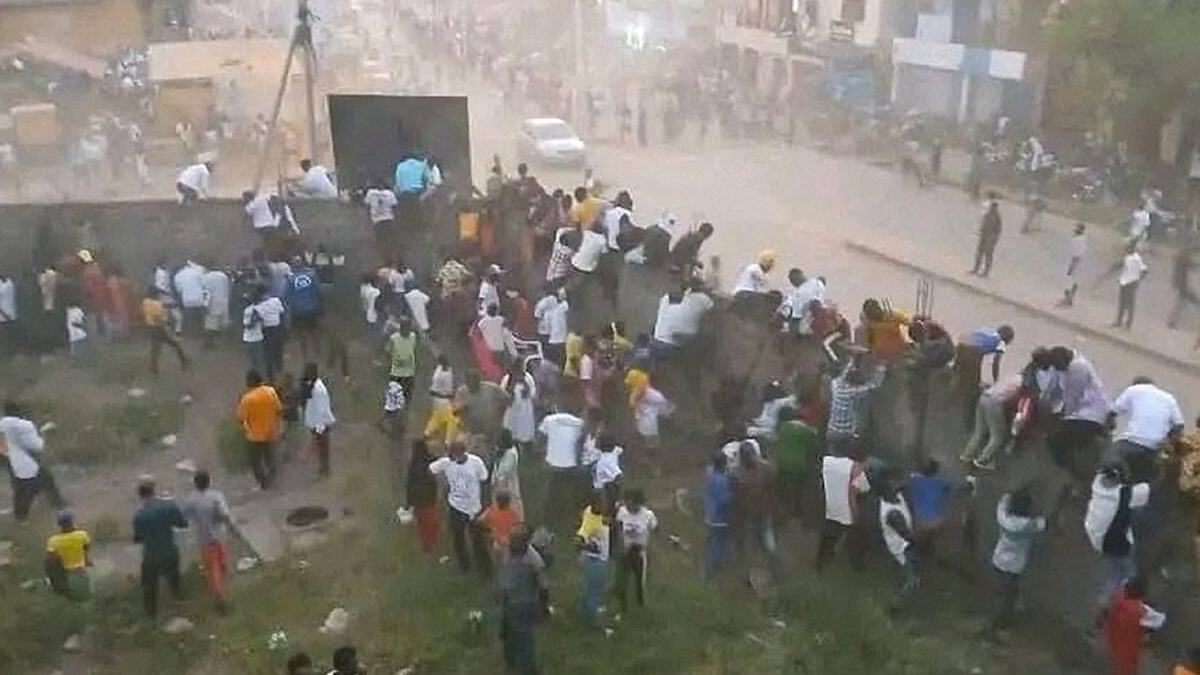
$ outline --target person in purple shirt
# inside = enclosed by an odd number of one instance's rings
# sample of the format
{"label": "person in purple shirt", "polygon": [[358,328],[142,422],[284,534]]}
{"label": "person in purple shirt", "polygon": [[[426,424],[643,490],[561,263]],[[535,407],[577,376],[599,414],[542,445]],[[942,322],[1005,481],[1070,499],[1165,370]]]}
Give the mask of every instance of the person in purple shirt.
{"label": "person in purple shirt", "polygon": [[931,555],[936,538],[945,527],[947,507],[952,488],[950,482],[940,474],[940,464],[932,458],[926,460],[909,478],[907,492],[913,518],[915,542],[918,554],[924,559]]}
{"label": "person in purple shirt", "polygon": [[1048,434],[1047,444],[1056,463],[1073,475],[1076,471],[1076,455],[1105,434],[1110,404],[1103,384],[1093,365],[1078,351],[1065,346],[1056,346],[1050,350],[1048,358],[1052,368],[1059,373],[1058,394],[1062,405],[1061,418]]}

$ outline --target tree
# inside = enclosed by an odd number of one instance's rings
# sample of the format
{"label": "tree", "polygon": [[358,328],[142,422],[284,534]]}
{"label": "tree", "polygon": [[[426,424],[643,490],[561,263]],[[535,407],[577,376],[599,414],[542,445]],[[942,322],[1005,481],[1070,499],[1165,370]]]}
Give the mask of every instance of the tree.
{"label": "tree", "polygon": [[[1087,108],[1097,116],[1111,116],[1116,135],[1129,143],[1130,149],[1138,155],[1157,158],[1162,128],[1174,113],[1186,107],[1185,114],[1190,117],[1194,97],[1190,93],[1200,81],[1200,9],[1200,3],[1189,0],[1071,0],[1060,5],[1051,24],[1050,36],[1053,49],[1062,58],[1067,59],[1076,76],[1077,95],[1084,97]],[[1092,128],[1100,127],[1110,120],[1093,119]]]}

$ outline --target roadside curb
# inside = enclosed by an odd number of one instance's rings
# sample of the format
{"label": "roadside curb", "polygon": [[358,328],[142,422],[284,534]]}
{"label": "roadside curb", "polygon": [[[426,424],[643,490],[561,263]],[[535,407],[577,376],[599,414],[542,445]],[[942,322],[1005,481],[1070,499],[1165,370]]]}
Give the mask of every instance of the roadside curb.
{"label": "roadside curb", "polygon": [[843,245],[848,249],[895,266],[902,267],[945,283],[970,293],[984,297],[1035,315],[1042,319],[1097,340],[1101,340],[1195,375],[1200,375],[1200,364],[1180,359],[1146,347],[1134,340],[1115,335],[1084,323],[1065,318],[1045,308],[1020,300],[1013,299],[954,276],[937,271],[854,240],[844,238]]}

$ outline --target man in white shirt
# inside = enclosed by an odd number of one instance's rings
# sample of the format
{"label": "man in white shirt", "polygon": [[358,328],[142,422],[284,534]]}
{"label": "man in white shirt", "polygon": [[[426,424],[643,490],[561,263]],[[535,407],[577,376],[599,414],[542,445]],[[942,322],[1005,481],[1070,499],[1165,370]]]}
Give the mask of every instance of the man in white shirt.
{"label": "man in white shirt", "polygon": [[203,277],[206,271],[204,267],[188,259],[174,276],[174,284],[176,293],[180,300],[183,312],[183,318],[184,332],[193,336],[199,336],[202,329],[205,312],[205,292],[203,284]]}
{"label": "man in white shirt", "polygon": [[1085,533],[1093,549],[1103,555],[1108,565],[1108,573],[1098,595],[1099,606],[1103,607],[1107,605],[1117,587],[1135,575],[1134,552],[1134,510],[1144,508],[1149,502],[1152,487],[1147,483],[1133,483],[1127,480],[1120,465],[1109,465],[1102,468],[1093,481],[1084,521]]}
{"label": "man in white shirt", "polygon": [[11,474],[14,500],[13,511],[15,519],[22,523],[27,517],[34,498],[40,491],[45,490],[53,505],[58,509],[64,505],[53,477],[40,460],[45,445],[37,427],[25,417],[22,408],[13,401],[6,401],[4,407],[4,416],[0,418],[0,453],[6,456]]}
{"label": "man in white shirt", "polygon": [[448,519],[457,561],[463,573],[470,571],[471,563],[466,547],[465,535],[469,532],[473,554],[482,575],[486,578],[491,575],[491,560],[483,527],[477,520],[483,509],[482,499],[484,486],[490,475],[482,459],[466,450],[466,446],[459,441],[449,444],[447,457],[439,458],[430,464],[429,469],[432,474],[443,478],[448,509]]}
{"label": "man in white shirt", "polygon": [[187,167],[179,174],[176,184],[177,191],[183,204],[188,204],[209,197],[210,177],[215,165],[211,160],[200,163],[194,164]]}
{"label": "man in white shirt", "polygon": [[283,323],[286,310],[281,300],[277,297],[267,294],[264,288],[253,308],[260,319],[263,335],[263,346],[266,365],[265,372],[267,381],[274,381],[275,374],[283,372],[283,344],[284,340]]}
{"label": "man in white shirt", "polygon": [[763,302],[770,291],[767,275],[775,265],[776,257],[775,252],[767,250],[760,253],[757,262],[747,265],[739,275],[732,290],[735,301],[755,304]]}
{"label": "man in white shirt", "polygon": [[572,257],[570,262],[573,269],[579,273],[590,274],[596,270],[602,255],[607,249],[608,244],[601,225],[597,224],[588,229],[583,231],[580,245]]}
{"label": "man in white shirt", "polygon": [[557,365],[560,369],[564,367],[565,351],[565,346],[569,333],[569,325],[568,320],[570,305],[567,299],[565,289],[560,288],[557,292],[556,302],[546,310],[548,329],[547,340],[545,352],[546,359]]}
{"label": "man in white shirt", "polygon": [[536,322],[536,328],[539,340],[545,348],[549,341],[551,313],[558,302],[556,291],[552,288],[548,288],[543,296],[538,300],[533,309],[533,315]]}
{"label": "man in white shirt", "polygon": [[268,231],[274,231],[277,226],[276,217],[270,206],[270,194],[257,194],[252,191],[244,191],[242,195],[243,208],[249,218],[254,229],[261,235]]}
{"label": "man in white shirt", "polygon": [[510,357],[515,358],[516,354],[508,351],[508,342],[505,338],[506,331],[504,318],[499,315],[499,310],[497,304],[491,304],[487,308],[484,316],[479,318],[477,325],[483,340],[499,366],[503,367],[508,362]]}
{"label": "man in white shirt", "polygon": [[428,305],[430,301],[430,296],[415,286],[414,284],[403,294],[412,320],[420,335],[424,335],[428,333],[430,329],[430,322],[428,314]]}
{"label": "man in white shirt", "polygon": [[337,199],[338,191],[327,169],[323,166],[313,164],[310,159],[301,159],[300,167],[304,174],[294,185],[295,190],[298,195],[303,197],[325,199]]}
{"label": "man in white shirt", "polygon": [[825,293],[825,282],[819,277],[808,278],[799,268],[792,268],[788,273],[788,278],[790,289],[785,295],[778,311],[788,322],[788,329],[794,334],[806,334],[809,320],[809,305],[814,301],[823,302]]}
{"label": "man in white shirt", "polygon": [[842,539],[847,538],[851,563],[855,568],[861,568],[863,561],[863,538],[860,526],[858,502],[860,496],[867,493],[871,488],[866,471],[861,446],[855,445],[848,456],[827,455],[822,461],[822,474],[825,502],[825,517],[820,536],[815,568],[820,572]]}
{"label": "man in white shirt", "polygon": [[363,200],[376,235],[376,244],[386,252],[391,252],[395,216],[394,210],[398,202],[394,192],[380,183],[372,187],[365,193]]}
{"label": "man in white shirt", "polygon": [[1165,443],[1178,437],[1186,425],[1181,410],[1174,396],[1168,392],[1156,386],[1150,378],[1139,375],[1116,399],[1109,413],[1108,426],[1112,429],[1119,415],[1125,417],[1125,426],[1116,438],[1115,448],[1121,459],[1128,464],[1132,479],[1137,482],[1152,481],[1157,475],[1157,454]]}
{"label": "man in white shirt", "polygon": [[1129,236],[1131,240],[1139,243],[1147,238],[1152,221],[1151,216],[1146,204],[1142,203],[1132,212],[1129,222]]}
{"label": "man in white shirt", "polygon": [[0,274],[0,356],[7,356],[13,354],[17,348],[15,331],[17,318],[16,290],[14,281],[4,274]]}
{"label": "man in white shirt", "polygon": [[627,191],[621,191],[603,215],[603,222],[607,246],[609,251],[620,252],[620,247],[618,240],[621,230],[621,222],[624,217],[632,220],[632,210],[633,206],[631,197]]}
{"label": "man in white shirt", "polygon": [[683,295],[682,290],[672,290],[660,298],[653,332],[652,353],[656,361],[669,359],[671,355],[675,353],[680,345],[682,336],[676,336],[678,323],[677,317],[680,312]]}
{"label": "man in white shirt", "polygon": [[1112,326],[1127,330],[1131,328],[1136,304],[1136,294],[1141,281],[1148,269],[1137,249],[1137,241],[1131,241],[1127,246],[1118,281],[1119,290],[1117,316]]}
{"label": "man in white shirt", "polygon": [[231,281],[229,276],[220,269],[212,268],[203,273],[201,277],[201,283],[204,293],[205,316],[204,314],[205,348],[212,348],[217,335],[226,329],[230,322],[229,315],[229,304],[231,288]]}
{"label": "man in white shirt", "polygon": [[695,283],[685,292],[675,316],[675,337],[687,344],[699,333],[701,323],[705,316],[714,308],[714,300],[704,291],[703,284]]}
{"label": "man in white shirt", "polygon": [[557,523],[569,523],[582,505],[580,495],[589,476],[580,472],[584,424],[582,419],[568,412],[553,412],[543,417],[538,427],[538,433],[545,437],[546,448],[545,461],[550,470],[547,488],[546,514],[552,514]]}
{"label": "man in white shirt", "polygon": [[633,579],[636,599],[639,606],[644,606],[647,566],[648,561],[647,552],[650,535],[658,526],[657,518],[653,511],[644,505],[644,495],[640,489],[629,490],[624,503],[617,509],[616,520],[620,527],[622,549],[616,576],[616,591],[623,611],[628,610],[627,597],[628,582]]}

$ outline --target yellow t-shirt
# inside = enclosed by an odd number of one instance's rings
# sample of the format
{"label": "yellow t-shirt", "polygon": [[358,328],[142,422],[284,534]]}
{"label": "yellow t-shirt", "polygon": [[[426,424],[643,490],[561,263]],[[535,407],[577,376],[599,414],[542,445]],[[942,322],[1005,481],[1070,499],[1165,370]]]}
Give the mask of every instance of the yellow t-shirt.
{"label": "yellow t-shirt", "polygon": [[624,383],[629,395],[629,403],[631,407],[636,407],[647,389],[649,388],[650,380],[648,373],[637,368],[630,368],[625,377]]}
{"label": "yellow t-shirt", "polygon": [[582,336],[576,333],[569,333],[564,345],[565,357],[565,362],[563,370],[563,374],[568,377],[578,378],[579,374],[578,368],[581,357],[583,353],[584,342]]}
{"label": "yellow t-shirt", "polygon": [[148,326],[162,326],[166,325],[167,315],[164,304],[159,300],[150,298],[146,298],[142,300],[141,308],[144,322]]}
{"label": "yellow t-shirt", "polygon": [[582,201],[574,204],[571,208],[568,214],[569,223],[581,228],[590,228],[595,218],[604,201],[593,196],[590,196]]}
{"label": "yellow t-shirt", "polygon": [[576,533],[577,537],[585,542],[590,540],[596,532],[604,527],[603,519],[603,515],[593,511],[589,504],[582,512],[580,526]]}
{"label": "yellow t-shirt", "polygon": [[83,569],[86,565],[86,550],[90,542],[90,537],[85,531],[78,529],[70,532],[54,534],[47,539],[47,552],[57,554],[65,570]]}

